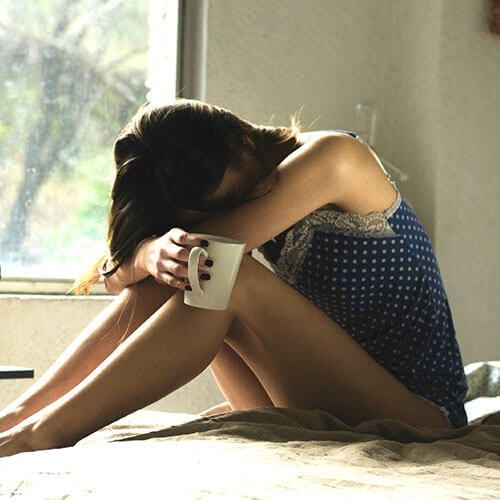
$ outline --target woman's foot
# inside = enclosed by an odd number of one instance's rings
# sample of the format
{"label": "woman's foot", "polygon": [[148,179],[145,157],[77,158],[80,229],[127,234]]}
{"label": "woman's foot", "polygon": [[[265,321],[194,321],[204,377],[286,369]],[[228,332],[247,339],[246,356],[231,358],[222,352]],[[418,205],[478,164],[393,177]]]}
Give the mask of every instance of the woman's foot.
{"label": "woman's foot", "polygon": [[19,453],[30,451],[35,451],[55,448],[65,446],[56,437],[49,434],[44,430],[43,419],[43,414],[39,413],[36,417],[32,416],[16,426],[4,432],[0,433],[0,457],[10,456]]}
{"label": "woman's foot", "polygon": [[32,451],[36,448],[33,447],[31,428],[28,426],[18,428],[14,428],[0,434],[0,457],[4,457],[27,451]]}

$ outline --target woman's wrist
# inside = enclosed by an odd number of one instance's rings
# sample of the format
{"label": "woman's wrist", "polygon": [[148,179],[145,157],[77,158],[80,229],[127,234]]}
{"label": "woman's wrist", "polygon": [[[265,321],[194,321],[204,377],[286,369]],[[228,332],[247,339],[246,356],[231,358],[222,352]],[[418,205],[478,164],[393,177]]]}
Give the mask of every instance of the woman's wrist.
{"label": "woman's wrist", "polygon": [[99,269],[100,274],[105,278],[105,285],[108,292],[114,294],[119,294],[122,290],[128,286],[143,280],[151,274],[150,267],[153,260],[152,255],[154,241],[158,238],[155,236],[151,236],[141,241],[137,246],[132,258],[118,266],[114,266],[113,262],[106,262],[105,265],[101,265]]}
{"label": "woman's wrist", "polygon": [[132,260],[133,273],[143,276],[141,280],[151,274],[150,267],[152,248],[157,237],[158,236],[151,236],[141,241],[137,247]]}
{"label": "woman's wrist", "polygon": [[130,260],[120,265],[111,273],[106,274],[101,273],[104,277],[106,290],[110,293],[115,294],[119,294],[122,290],[128,286],[143,280],[150,275],[148,264],[150,260],[151,244],[156,237],[150,237],[139,243],[134,254]]}

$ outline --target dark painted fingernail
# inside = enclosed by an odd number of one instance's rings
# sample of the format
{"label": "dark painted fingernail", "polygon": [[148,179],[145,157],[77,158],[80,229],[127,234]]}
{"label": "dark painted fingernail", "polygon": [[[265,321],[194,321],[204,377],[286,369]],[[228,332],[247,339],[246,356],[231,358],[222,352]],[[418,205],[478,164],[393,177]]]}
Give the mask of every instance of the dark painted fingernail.
{"label": "dark painted fingernail", "polygon": [[200,279],[203,280],[210,280],[211,278],[210,274],[204,273],[200,275]]}
{"label": "dark painted fingernail", "polygon": [[200,243],[201,247],[207,247],[209,246],[209,242],[207,240],[203,239]]}
{"label": "dark painted fingernail", "polygon": [[211,259],[207,259],[204,264],[207,267],[212,267],[213,265],[213,261]]}
{"label": "dark painted fingernail", "polygon": [[190,285],[186,285],[185,287],[185,291],[192,291],[192,287]]}

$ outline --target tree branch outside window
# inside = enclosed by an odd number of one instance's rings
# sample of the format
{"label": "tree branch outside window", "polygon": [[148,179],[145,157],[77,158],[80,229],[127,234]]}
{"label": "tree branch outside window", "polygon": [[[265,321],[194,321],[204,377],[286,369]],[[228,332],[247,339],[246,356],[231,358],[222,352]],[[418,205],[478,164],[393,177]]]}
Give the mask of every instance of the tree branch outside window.
{"label": "tree branch outside window", "polygon": [[42,275],[74,277],[90,263],[103,249],[112,168],[111,147],[114,139],[126,121],[146,99],[148,92],[145,82],[148,72],[148,40],[151,49],[151,38],[147,32],[155,12],[163,0],[151,0],[150,4],[123,0],[4,0],[0,6],[0,190],[0,262],[4,275]]}

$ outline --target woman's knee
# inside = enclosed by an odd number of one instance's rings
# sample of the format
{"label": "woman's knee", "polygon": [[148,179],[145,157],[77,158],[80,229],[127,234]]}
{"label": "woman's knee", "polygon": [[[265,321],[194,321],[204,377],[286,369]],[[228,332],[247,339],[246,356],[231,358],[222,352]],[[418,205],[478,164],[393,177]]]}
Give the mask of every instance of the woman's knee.
{"label": "woman's knee", "polygon": [[265,268],[265,266],[249,255],[245,255],[242,260],[240,267],[233,289],[229,306],[229,308],[235,308],[242,304],[247,304],[254,294],[259,292],[257,291],[266,285],[267,278],[264,273],[270,273],[270,271]]}
{"label": "woman's knee", "polygon": [[165,285],[158,284],[152,277],[150,277],[129,287],[125,290],[129,293],[129,298],[131,298],[147,305],[156,310],[168,300],[177,290]]}
{"label": "woman's knee", "polygon": [[146,279],[124,289],[117,298],[116,307],[118,307],[118,316],[116,324],[119,329],[126,329],[125,336],[131,333],[162,306],[176,291],[169,287],[161,285],[156,282],[151,278]]}

